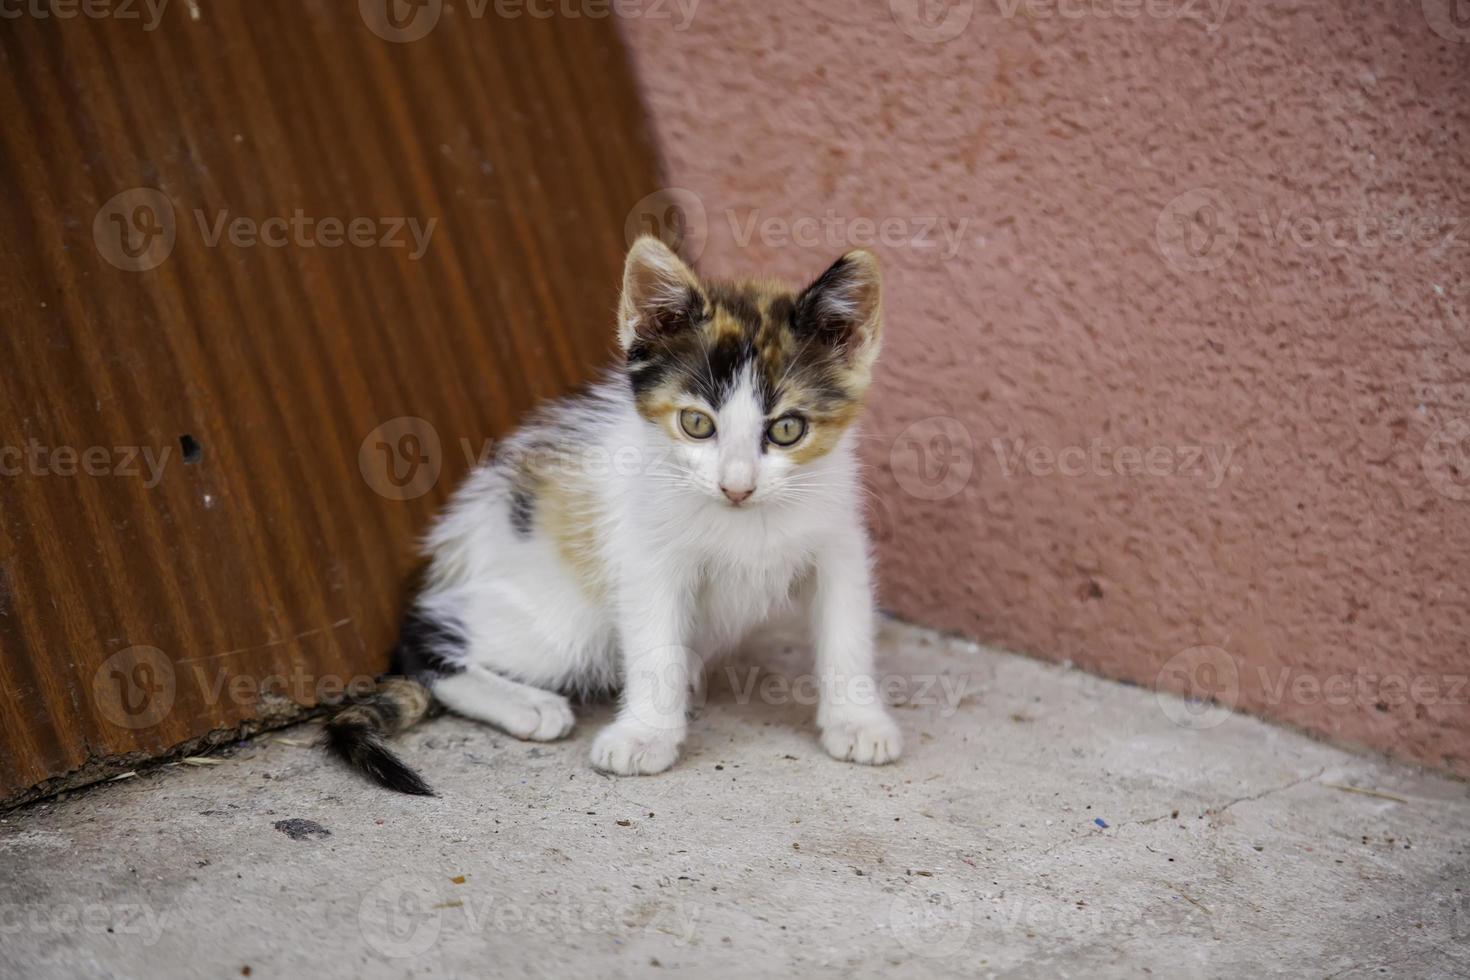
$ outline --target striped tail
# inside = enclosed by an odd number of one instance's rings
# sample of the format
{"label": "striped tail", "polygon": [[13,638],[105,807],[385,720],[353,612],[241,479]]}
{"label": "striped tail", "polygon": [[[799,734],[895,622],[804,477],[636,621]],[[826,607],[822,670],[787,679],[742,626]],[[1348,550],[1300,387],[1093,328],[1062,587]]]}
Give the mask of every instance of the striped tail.
{"label": "striped tail", "polygon": [[436,795],[419,775],[386,747],[384,739],[407,729],[422,719],[433,705],[432,693],[422,683],[411,678],[394,676],[382,679],[374,692],[358,699],[341,710],[327,722],[325,731],[328,750],[368,777],[386,788],[408,794],[430,796]]}

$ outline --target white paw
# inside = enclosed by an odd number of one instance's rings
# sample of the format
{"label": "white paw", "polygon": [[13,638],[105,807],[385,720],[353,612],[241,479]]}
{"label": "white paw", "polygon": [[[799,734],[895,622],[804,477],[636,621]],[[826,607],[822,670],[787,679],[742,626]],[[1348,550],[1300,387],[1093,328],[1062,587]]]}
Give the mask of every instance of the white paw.
{"label": "white paw", "polygon": [[553,692],[537,692],[518,696],[519,703],[506,712],[503,726],[508,733],[520,739],[539,741],[550,741],[562,738],[571,732],[575,723],[575,717],[567,698]]}
{"label": "white paw", "polygon": [[677,760],[683,732],[658,730],[635,722],[616,721],[600,732],[594,741],[591,752],[591,763],[599,770],[625,776],[657,774],[667,769]]}
{"label": "white paw", "polygon": [[877,711],[845,717],[838,715],[828,720],[821,730],[821,742],[825,750],[835,759],[869,765],[880,765],[896,760],[902,752],[902,738],[898,726],[885,712]]}

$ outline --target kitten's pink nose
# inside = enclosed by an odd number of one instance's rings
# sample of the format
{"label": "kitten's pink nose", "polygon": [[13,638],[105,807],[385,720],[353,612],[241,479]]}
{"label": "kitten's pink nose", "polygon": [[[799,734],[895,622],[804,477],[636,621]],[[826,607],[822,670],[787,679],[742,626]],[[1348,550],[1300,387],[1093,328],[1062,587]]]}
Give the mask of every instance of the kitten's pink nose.
{"label": "kitten's pink nose", "polygon": [[750,497],[753,492],[753,488],[749,489],[739,490],[734,489],[721,485],[720,488],[724,494],[734,505],[738,505]]}

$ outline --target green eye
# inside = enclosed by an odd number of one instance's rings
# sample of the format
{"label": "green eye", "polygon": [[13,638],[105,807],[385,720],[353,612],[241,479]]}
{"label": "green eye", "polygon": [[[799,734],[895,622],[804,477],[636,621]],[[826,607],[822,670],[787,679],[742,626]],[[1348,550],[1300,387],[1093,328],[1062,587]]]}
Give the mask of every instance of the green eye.
{"label": "green eye", "polygon": [[708,415],[700,411],[692,409],[685,409],[680,412],[679,420],[683,431],[692,438],[701,440],[706,439],[714,434],[715,428],[713,421]]}
{"label": "green eye", "polygon": [[767,429],[767,438],[776,445],[784,447],[791,446],[800,440],[806,431],[807,425],[805,420],[799,416],[789,415],[780,418],[771,423]]}

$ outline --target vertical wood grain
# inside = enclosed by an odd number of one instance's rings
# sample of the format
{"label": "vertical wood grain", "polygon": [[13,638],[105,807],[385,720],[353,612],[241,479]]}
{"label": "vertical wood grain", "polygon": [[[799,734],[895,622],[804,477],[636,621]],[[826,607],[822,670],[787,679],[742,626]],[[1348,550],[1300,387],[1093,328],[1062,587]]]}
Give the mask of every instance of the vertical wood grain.
{"label": "vertical wood grain", "polygon": [[[383,668],[416,536],[487,440],[508,433],[526,407],[582,383],[612,352],[612,315],[627,209],[657,185],[655,161],[624,52],[610,19],[473,16],[454,7],[424,39],[397,44],[373,34],[352,2],[168,4],[156,30],[113,18],[18,18],[0,28],[0,379],[0,753],[0,802],[81,770],[102,775],[109,758],[159,754],[189,740],[234,729],[273,708],[253,692],[274,674],[290,702],[312,705],[319,681],[372,675]],[[401,248],[209,243],[200,227],[225,209],[232,218],[438,219],[424,256],[415,261]],[[126,272],[107,261],[92,225],[112,196],[136,187],[160,191],[176,218],[176,245],[156,269]],[[419,496],[392,500],[358,464],[364,441],[382,424],[405,416],[426,419],[440,439],[439,478]],[[164,460],[157,486],[120,464],[142,449]],[[79,458],[30,465],[28,447],[67,448]],[[174,674],[168,686],[157,672],[141,648],[157,648]],[[183,435],[203,447],[196,463],[182,459]],[[142,713],[116,721],[119,696]],[[108,673],[127,650],[119,681]]]}

